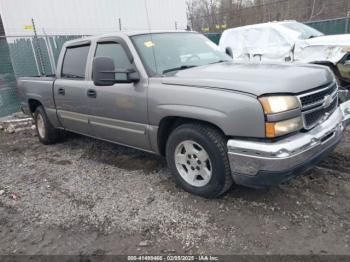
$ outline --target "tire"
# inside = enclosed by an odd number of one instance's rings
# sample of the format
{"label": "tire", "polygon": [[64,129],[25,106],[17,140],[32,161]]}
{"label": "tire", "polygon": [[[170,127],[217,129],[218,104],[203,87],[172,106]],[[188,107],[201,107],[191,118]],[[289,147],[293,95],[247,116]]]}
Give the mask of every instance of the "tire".
{"label": "tire", "polygon": [[169,136],[166,147],[166,156],[168,165],[178,184],[187,192],[206,198],[217,198],[221,196],[229,190],[233,183],[227,152],[226,138],[218,131],[214,128],[208,125],[198,124],[184,124],[176,128]]}
{"label": "tire", "polygon": [[42,106],[38,106],[35,111],[34,114],[34,120],[36,128],[36,131],[40,142],[45,145],[49,145],[58,142],[60,135],[60,134],[59,130],[55,129],[49,121],[49,120],[43,107]]}

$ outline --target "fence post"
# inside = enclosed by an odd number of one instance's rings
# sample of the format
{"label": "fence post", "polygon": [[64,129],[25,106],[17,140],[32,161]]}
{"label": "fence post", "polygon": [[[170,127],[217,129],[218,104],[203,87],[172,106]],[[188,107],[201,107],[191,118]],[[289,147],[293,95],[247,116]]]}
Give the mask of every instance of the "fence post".
{"label": "fence post", "polygon": [[32,49],[33,54],[35,62],[38,75],[39,75],[41,74],[38,61],[37,59],[36,52],[34,47],[33,40],[34,39],[30,38],[30,42]]}
{"label": "fence post", "polygon": [[346,34],[350,33],[349,30],[350,15],[350,10],[347,14],[346,20],[345,23],[345,34]]}
{"label": "fence post", "polygon": [[50,41],[50,40],[47,35],[45,29],[44,31],[44,27],[42,30],[44,34],[44,38],[47,50],[49,60],[51,68],[52,74],[55,74],[56,72],[56,64],[53,53],[52,48]]}
{"label": "fence post", "polygon": [[45,71],[43,63],[42,53],[41,52],[40,45],[36,29],[33,17],[32,19],[32,23],[34,34],[34,38],[36,46],[35,45],[38,57],[38,60],[40,72],[40,76],[45,75]]}

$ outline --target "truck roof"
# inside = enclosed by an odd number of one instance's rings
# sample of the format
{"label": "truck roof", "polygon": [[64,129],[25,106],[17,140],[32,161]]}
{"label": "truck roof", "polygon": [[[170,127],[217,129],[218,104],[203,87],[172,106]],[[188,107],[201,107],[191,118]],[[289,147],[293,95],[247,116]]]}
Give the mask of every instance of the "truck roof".
{"label": "truck roof", "polygon": [[83,43],[87,41],[92,41],[107,37],[125,37],[125,36],[129,37],[139,35],[152,34],[173,33],[198,33],[193,31],[179,30],[143,30],[139,31],[123,31],[112,33],[105,34],[92,36],[83,37],[78,39],[71,40],[66,42],[65,45],[69,45]]}

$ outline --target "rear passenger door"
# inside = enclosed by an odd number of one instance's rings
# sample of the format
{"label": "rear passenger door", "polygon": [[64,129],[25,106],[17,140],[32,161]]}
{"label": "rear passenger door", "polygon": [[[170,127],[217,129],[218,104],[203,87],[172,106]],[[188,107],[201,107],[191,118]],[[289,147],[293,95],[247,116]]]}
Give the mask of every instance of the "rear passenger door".
{"label": "rear passenger door", "polygon": [[64,128],[82,134],[90,135],[90,130],[88,121],[89,107],[87,103],[87,83],[86,79],[87,71],[87,62],[90,49],[90,43],[84,43],[84,44],[72,46],[68,46],[63,57],[59,74],[54,86],[54,95],[58,117]]}
{"label": "rear passenger door", "polygon": [[[90,124],[95,136],[110,141],[130,146],[148,150],[150,148],[147,131],[147,92],[148,80],[142,79],[136,83],[118,83],[111,86],[97,86],[91,81],[90,90],[97,95],[89,98],[90,114]],[[130,59],[131,53],[123,39],[116,38],[116,40],[100,41],[96,45],[94,57],[109,57],[113,59],[115,67],[117,70],[137,69],[135,63]],[[120,80],[125,80],[126,75],[117,73],[115,77]]]}

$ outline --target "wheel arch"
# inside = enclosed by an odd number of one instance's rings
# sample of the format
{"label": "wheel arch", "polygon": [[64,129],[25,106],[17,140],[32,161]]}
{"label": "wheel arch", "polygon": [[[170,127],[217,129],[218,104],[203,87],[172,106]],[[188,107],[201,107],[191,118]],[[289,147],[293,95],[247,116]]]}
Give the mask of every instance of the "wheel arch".
{"label": "wheel arch", "polygon": [[41,102],[39,100],[31,98],[28,99],[28,103],[29,109],[31,114],[33,114],[37,108],[37,107],[42,106],[43,106]]}
{"label": "wheel arch", "polygon": [[158,151],[160,155],[165,156],[166,144],[170,135],[172,132],[174,130],[181,125],[191,123],[197,123],[209,126],[217,130],[224,136],[226,136],[224,132],[220,127],[213,123],[206,121],[187,117],[177,116],[169,116],[165,117],[160,121],[157,136]]}

